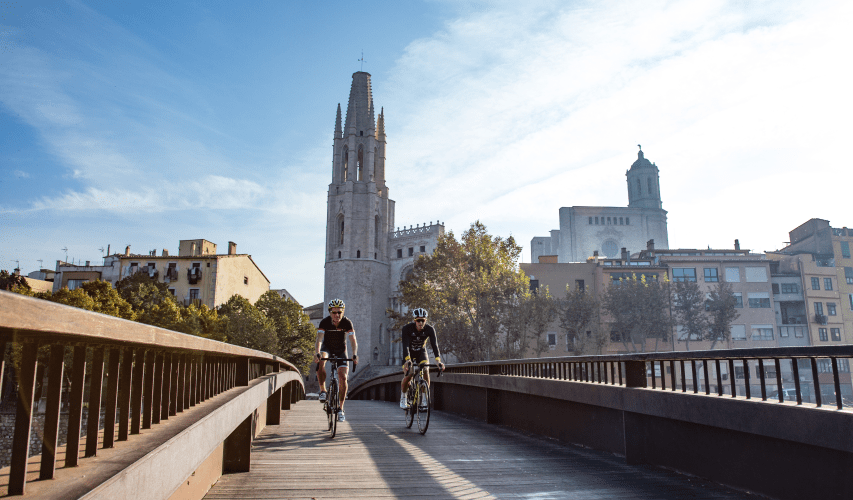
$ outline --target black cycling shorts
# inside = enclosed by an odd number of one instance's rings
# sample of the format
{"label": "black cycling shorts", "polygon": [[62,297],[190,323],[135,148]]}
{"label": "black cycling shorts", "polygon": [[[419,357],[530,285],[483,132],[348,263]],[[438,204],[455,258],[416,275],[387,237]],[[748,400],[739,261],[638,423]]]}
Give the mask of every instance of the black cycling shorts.
{"label": "black cycling shorts", "polygon": [[[320,352],[322,353],[326,353],[329,358],[333,356],[340,358],[346,358],[346,349],[340,350],[341,351],[328,349],[324,341],[321,345]],[[348,367],[348,362],[342,362],[337,366],[342,367]]]}
{"label": "black cycling shorts", "polygon": [[424,364],[428,363],[428,358],[426,350],[422,350],[416,351],[410,350],[410,355],[412,363]]}

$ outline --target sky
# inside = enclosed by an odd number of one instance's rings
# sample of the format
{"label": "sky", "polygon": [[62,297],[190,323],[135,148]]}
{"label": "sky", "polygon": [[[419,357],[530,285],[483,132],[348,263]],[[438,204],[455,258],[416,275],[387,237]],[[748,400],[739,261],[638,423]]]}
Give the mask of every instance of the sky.
{"label": "sky", "polygon": [[399,227],[439,221],[458,235],[479,219],[493,235],[512,236],[524,247],[522,261],[530,262],[530,239],[558,228],[560,206],[628,206],[625,172],[637,158],[637,144],[659,168],[663,208],[667,210],[670,248],[732,248],[734,240],[758,253],[783,247],[791,229],[812,218],[828,219],[834,227],[853,226],[847,203],[853,182],[851,62],[853,3],[840,1],[512,1],[216,2],[8,1],[0,1],[0,269],[53,269],[57,260],[100,263],[107,249],[143,254],[164,249],[176,254],[179,239],[208,239],[226,253],[229,240],[254,259],[275,289],[285,288],[306,306],[323,300],[326,194],[331,179],[332,143],[337,103],[346,108],[352,73],[362,69],[372,74],[374,104],[385,111],[387,139],[386,179]]}

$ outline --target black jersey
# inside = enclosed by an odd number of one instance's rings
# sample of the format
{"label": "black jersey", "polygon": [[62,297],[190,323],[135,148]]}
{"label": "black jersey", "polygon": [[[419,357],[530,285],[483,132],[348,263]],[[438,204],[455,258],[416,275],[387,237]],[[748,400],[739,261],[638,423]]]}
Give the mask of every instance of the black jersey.
{"label": "black jersey", "polygon": [[430,324],[425,324],[421,331],[417,330],[415,323],[409,323],[403,327],[402,331],[403,353],[405,357],[409,357],[421,352],[424,348],[428,339],[430,341],[433,352],[436,359],[440,359],[440,352],[437,341],[435,329]]}
{"label": "black jersey", "polygon": [[337,326],[334,325],[330,316],[326,316],[320,323],[317,330],[324,332],[323,343],[327,348],[336,352],[346,351],[345,340],[348,334],[353,334],[354,330],[352,322],[346,317],[342,318]]}

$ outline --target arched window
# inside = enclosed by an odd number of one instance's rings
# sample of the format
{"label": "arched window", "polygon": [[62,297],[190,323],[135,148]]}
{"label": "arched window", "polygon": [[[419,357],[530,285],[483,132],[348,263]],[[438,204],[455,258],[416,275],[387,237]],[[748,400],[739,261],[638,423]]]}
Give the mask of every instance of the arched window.
{"label": "arched window", "polygon": [[346,183],[348,176],[348,148],[345,147],[343,151],[343,164],[342,181]]}
{"label": "arched window", "polygon": [[375,216],[375,232],[374,245],[377,250],[379,248],[380,236],[380,220],[379,215]]}
{"label": "arched window", "polygon": [[642,194],[641,191],[641,182],[639,178],[636,179],[637,187],[637,196],[639,196]]}
{"label": "arched window", "polygon": [[360,250],[357,250],[357,258],[360,258]]}
{"label": "arched window", "polygon": [[340,260],[341,256],[341,251],[338,251],[338,257]]}
{"label": "arched window", "polygon": [[343,245],[344,243],[344,232],[345,226],[343,218],[339,218],[339,226],[340,230],[339,237],[339,245]]}
{"label": "arched window", "polygon": [[654,193],[652,185],[652,180],[649,176],[649,178],[647,178],[648,191],[651,196]]}
{"label": "arched window", "polygon": [[363,158],[364,154],[363,147],[359,145],[358,151],[356,168],[357,172],[357,181],[364,181],[363,168]]}

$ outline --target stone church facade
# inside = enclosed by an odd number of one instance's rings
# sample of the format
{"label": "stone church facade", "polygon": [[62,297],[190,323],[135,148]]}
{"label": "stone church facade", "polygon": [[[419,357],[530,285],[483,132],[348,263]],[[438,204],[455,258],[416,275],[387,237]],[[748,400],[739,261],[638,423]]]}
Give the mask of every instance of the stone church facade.
{"label": "stone church facade", "polygon": [[400,332],[390,330],[391,322],[386,312],[390,307],[400,311],[398,283],[411,272],[415,259],[434,250],[439,236],[444,233],[444,225],[438,222],[395,229],[395,201],[391,199],[385,180],[386,168],[386,140],[384,109],[376,117],[371,86],[371,74],[357,71],[352,77],[352,84],[343,125],[340,103],[337,109],[333,146],[332,179],[328,189],[324,306],[333,298],[341,298],[346,304],[346,316],[353,321],[359,345],[360,371],[369,363],[373,367],[399,367],[401,343],[392,341],[400,336]]}
{"label": "stone church facade", "polygon": [[630,254],[646,249],[647,241],[653,240],[657,249],[668,249],[667,213],[662,207],[658,167],[647,159],[640,149],[637,159],[626,173],[629,203],[627,207],[596,207],[580,206],[559,208],[559,229],[550,231],[550,236],[536,236],[531,241],[531,263],[538,263],[540,256],[549,256],[551,262],[555,256],[558,263],[583,262],[597,251],[599,255],[611,258],[617,257],[625,247]]}

